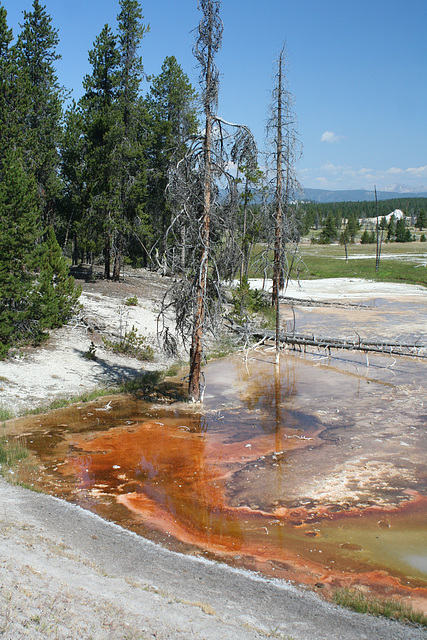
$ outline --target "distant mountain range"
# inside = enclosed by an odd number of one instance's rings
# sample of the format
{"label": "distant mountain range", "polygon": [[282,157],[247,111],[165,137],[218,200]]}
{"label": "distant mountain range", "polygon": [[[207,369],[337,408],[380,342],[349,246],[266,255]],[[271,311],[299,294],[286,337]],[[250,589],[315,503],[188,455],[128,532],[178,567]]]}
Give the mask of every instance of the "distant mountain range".
{"label": "distant mountain range", "polygon": [[[342,202],[371,201],[375,200],[375,195],[374,191],[362,190],[330,190],[314,189],[304,188],[300,198],[306,200],[313,202],[323,203]],[[427,198],[427,191],[422,192],[402,191],[377,191],[377,200],[400,199],[420,197]]]}

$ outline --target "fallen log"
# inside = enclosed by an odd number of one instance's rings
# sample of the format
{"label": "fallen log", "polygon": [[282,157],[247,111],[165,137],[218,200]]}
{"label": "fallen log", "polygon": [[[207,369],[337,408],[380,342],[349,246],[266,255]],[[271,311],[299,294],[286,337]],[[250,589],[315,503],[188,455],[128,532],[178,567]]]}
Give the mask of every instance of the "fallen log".
{"label": "fallen log", "polygon": [[[294,332],[281,332],[279,335],[280,342],[301,348],[312,347],[330,351],[331,349],[342,350],[352,350],[403,356],[409,356],[423,358],[427,358],[427,346],[417,343],[412,343],[396,342],[384,340],[365,340],[358,336],[354,339],[350,338],[341,338],[322,336],[311,334],[302,334]],[[275,332],[260,328],[252,327],[245,327],[232,323],[230,326],[232,330],[247,337],[252,337],[259,340],[275,340]]]}
{"label": "fallen log", "polygon": [[356,303],[358,302],[344,301],[326,301],[302,298],[296,298],[283,295],[278,297],[281,304],[298,307],[318,307],[341,308],[354,308],[361,309],[359,308],[370,310],[375,308],[371,304],[364,302]]}
{"label": "fallen log", "polygon": [[[359,309],[361,308],[369,310],[374,309],[373,305],[368,302],[353,302],[348,300],[338,301],[331,301],[317,300],[310,298],[298,298],[289,296],[285,294],[280,294],[279,297],[280,304],[296,307],[317,307],[340,308],[355,308]],[[271,298],[271,293],[259,289],[258,292],[268,302]]]}

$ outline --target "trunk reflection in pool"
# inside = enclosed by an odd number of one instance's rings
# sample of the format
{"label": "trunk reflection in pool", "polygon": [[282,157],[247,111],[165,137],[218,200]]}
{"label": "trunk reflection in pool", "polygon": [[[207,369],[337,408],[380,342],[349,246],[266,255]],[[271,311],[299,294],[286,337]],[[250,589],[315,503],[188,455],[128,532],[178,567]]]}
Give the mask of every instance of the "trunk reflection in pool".
{"label": "trunk reflection in pool", "polygon": [[326,591],[341,585],[359,584],[383,594],[395,593],[426,610],[427,596],[427,476],[425,468],[427,436],[420,410],[425,392],[422,365],[402,358],[391,372],[384,356],[372,358],[367,369],[362,356],[350,354],[326,360],[303,356],[283,355],[279,375],[267,353],[261,353],[247,363],[241,355],[208,364],[205,371],[208,394],[202,407],[195,409],[188,405],[154,406],[126,397],[113,397],[109,404],[69,408],[37,419],[21,421],[26,429],[28,447],[44,464],[38,482],[52,492],[155,540],[184,552],[201,553],[275,576],[321,587]]}

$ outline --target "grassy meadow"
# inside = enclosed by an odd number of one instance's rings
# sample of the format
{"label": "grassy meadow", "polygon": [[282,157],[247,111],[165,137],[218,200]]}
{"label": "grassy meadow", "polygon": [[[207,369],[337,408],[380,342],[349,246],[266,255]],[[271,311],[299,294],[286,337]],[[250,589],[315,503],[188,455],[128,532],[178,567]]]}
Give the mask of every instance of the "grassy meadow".
{"label": "grassy meadow", "polygon": [[[361,278],[379,281],[398,282],[427,286],[427,244],[419,241],[404,243],[383,243],[381,247],[381,254],[379,272],[375,272],[376,244],[362,244],[358,241],[354,244],[348,244],[348,260],[345,259],[345,249],[343,245],[336,244],[324,245],[311,243],[308,238],[303,238],[298,246],[299,258],[294,260],[291,274],[292,278],[308,279],[331,278]],[[256,257],[262,249],[258,245],[253,252],[253,264],[255,268]],[[262,277],[263,274],[252,268],[249,277]],[[292,263],[292,255],[287,260]]]}

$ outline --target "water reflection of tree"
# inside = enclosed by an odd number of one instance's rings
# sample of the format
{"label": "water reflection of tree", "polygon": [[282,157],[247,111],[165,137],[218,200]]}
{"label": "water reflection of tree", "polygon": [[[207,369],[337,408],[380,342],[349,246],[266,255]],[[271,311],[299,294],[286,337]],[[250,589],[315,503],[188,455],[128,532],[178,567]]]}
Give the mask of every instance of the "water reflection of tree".
{"label": "water reflection of tree", "polygon": [[289,421],[293,424],[295,420],[289,420],[291,408],[285,408],[285,401],[296,396],[298,380],[295,362],[286,362],[286,366],[276,371],[275,367],[269,363],[258,364],[257,370],[250,371],[245,380],[245,387],[242,393],[242,401],[251,412],[257,409],[261,411],[261,425],[264,430],[276,432],[278,428],[286,427]]}
{"label": "water reflection of tree", "polygon": [[128,495],[133,510],[139,510],[149,526],[151,512],[155,512],[162,522],[165,530],[169,529],[171,521],[177,524],[178,538],[180,528],[188,532],[206,548],[220,545],[238,550],[242,536],[240,523],[227,503],[226,483],[223,476],[222,450],[214,451],[208,431],[208,416],[202,413],[176,414],[171,421],[162,415],[162,422],[155,420],[139,424],[135,427],[111,429],[107,432],[94,434],[92,439],[85,439],[86,456],[74,455],[68,462],[80,485],[89,490],[101,484],[110,495]]}

